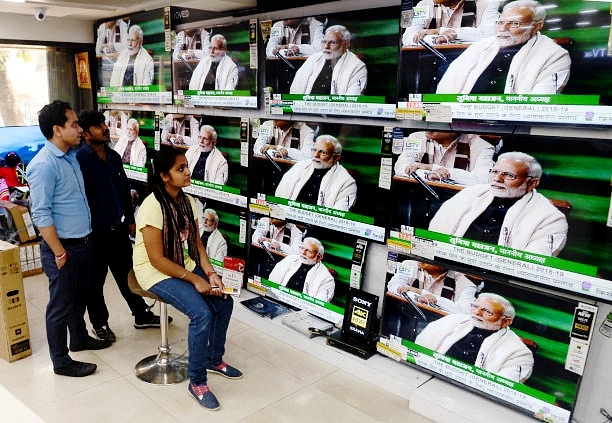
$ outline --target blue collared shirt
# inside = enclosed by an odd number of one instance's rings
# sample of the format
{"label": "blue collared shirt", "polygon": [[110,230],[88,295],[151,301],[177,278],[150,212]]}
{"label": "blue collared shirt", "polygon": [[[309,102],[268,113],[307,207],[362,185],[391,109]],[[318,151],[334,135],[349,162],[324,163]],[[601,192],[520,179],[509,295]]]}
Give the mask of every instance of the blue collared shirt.
{"label": "blue collared shirt", "polygon": [[105,145],[107,160],[103,161],[89,145],[85,144],[76,152],[76,157],[81,166],[85,184],[85,188],[91,212],[93,230],[105,228],[111,225],[116,225],[122,222],[129,225],[134,223],[134,215],[132,206],[129,181],[124,171],[121,157],[116,151]]}
{"label": "blue collared shirt", "polygon": [[76,158],[75,150],[70,149],[66,154],[51,142],[47,140],[44,146],[30,162],[27,168],[27,179],[29,183],[32,204],[31,211],[34,224],[40,228],[48,227],[54,225],[59,238],[81,238],[91,233],[91,219],[80,166]]}

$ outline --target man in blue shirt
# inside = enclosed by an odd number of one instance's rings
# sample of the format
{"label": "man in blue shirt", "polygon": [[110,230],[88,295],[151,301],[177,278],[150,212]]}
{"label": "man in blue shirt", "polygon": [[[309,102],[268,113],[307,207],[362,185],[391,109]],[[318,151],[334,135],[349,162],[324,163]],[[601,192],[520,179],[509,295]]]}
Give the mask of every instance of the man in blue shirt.
{"label": "man in blue shirt", "polygon": [[108,325],[109,312],[104,299],[103,287],[109,268],[135,319],[135,328],[159,327],[160,318],[152,313],[142,297],[131,292],[128,285],[128,274],[132,266],[132,247],[129,235],[135,231],[135,223],[129,182],[124,170],[121,156],[109,146],[110,132],[105,123],[105,115],[97,111],[85,111],[80,113],[78,122],[83,131],[82,136],[85,142],[76,155],[82,170],[87,198],[91,214],[93,247],[94,251],[87,311],[96,336],[100,339],[114,342],[117,338]]}
{"label": "man in blue shirt", "polygon": [[[82,131],[78,124],[77,116],[68,103],[57,100],[41,108],[39,115],[39,127],[47,140],[44,146],[29,163],[26,177],[30,183],[33,221],[42,235],[41,256],[44,271],[48,277],[50,298],[46,311],[46,327],[49,350],[55,374],[76,377],[88,376],[96,371],[96,364],[73,361],[68,351],[96,350],[109,347],[111,343],[88,336],[84,316],[88,292],[92,256],[91,231],[91,220],[81,170],[73,148],[79,147]],[[70,335],[70,347],[66,346],[68,331]]]}

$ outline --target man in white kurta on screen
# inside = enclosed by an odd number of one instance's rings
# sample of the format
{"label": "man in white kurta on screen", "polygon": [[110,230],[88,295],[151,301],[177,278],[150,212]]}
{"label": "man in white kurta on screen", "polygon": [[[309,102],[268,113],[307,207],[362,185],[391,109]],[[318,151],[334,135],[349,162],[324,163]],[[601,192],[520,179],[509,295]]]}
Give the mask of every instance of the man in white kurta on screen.
{"label": "man in white kurta on screen", "polygon": [[540,33],[546,16],[545,9],[535,0],[518,0],[506,4],[496,24],[496,35],[476,42],[471,45],[450,64],[437,86],[436,93],[477,93],[559,94],[569,80],[571,61],[569,52],[550,38]]}
{"label": "man in white kurta on screen", "polygon": [[505,298],[499,295],[491,293],[482,293],[472,302],[470,314],[449,314],[428,324],[415,339],[415,343],[466,363],[472,364],[508,379],[518,382],[525,382],[531,375],[534,363],[533,353],[510,328],[516,313],[512,304]]}
{"label": "man in white kurta on screen", "polygon": [[145,168],[147,155],[146,146],[142,139],[139,136],[139,124],[136,118],[130,118],[127,122],[125,132],[119,139],[113,148],[122,158],[123,163]]}
{"label": "man in white kurta on screen", "polygon": [[193,71],[189,84],[189,90],[234,90],[238,82],[239,74],[238,67],[231,57],[227,56],[227,41],[225,37],[219,33],[210,37],[209,54],[204,56]]}
{"label": "man in white kurta on screen", "polygon": [[116,63],[114,64],[111,76],[110,86],[147,86],[152,85],[154,78],[154,62],[152,57],[143,46],[144,35],[141,26],[133,25],[128,29],[127,47],[120,53]]}
{"label": "man in white kurta on screen", "polygon": [[548,256],[556,256],[562,251],[567,239],[568,224],[565,215],[554,206],[551,201],[536,190],[542,175],[541,165],[530,155],[520,152],[508,152],[500,155],[489,175],[489,184],[479,184],[466,187],[443,203],[430,222],[429,230],[526,251]]}
{"label": "man in white kurta on screen", "polygon": [[350,32],[343,25],[334,25],[327,28],[323,39],[321,51],[312,54],[297,71],[290,87],[290,94],[318,94],[361,95],[366,86],[367,82],[367,69],[365,63],[354,53],[349,50],[351,38]]}
{"label": "man in white kurta on screen", "polygon": [[332,299],[335,291],[335,285],[334,278],[322,262],[324,254],[324,248],[322,244],[318,239],[311,237],[305,237],[299,249],[299,254],[288,255],[275,265],[269,276],[269,280],[297,291],[305,293],[315,298],[328,302]]}
{"label": "man in white kurta on screen", "polygon": [[193,145],[187,150],[186,155],[192,179],[216,183],[216,184],[225,185],[228,178],[228,163],[222,152],[216,146],[218,136],[216,130],[210,125],[202,125],[199,131],[198,138],[198,143]]}
{"label": "man in white kurta on screen", "polygon": [[311,204],[315,204],[345,211],[350,209],[356,200],[357,190],[356,181],[339,162],[342,150],[342,146],[336,138],[330,135],[319,135],[311,151],[311,159],[302,160],[295,163],[283,176],[275,192],[275,196]]}

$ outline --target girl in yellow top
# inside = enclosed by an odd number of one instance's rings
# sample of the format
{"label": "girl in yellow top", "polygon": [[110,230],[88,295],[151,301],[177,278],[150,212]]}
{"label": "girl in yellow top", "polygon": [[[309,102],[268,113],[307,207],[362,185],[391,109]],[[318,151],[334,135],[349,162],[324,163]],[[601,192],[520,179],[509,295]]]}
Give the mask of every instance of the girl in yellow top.
{"label": "girl in yellow top", "polygon": [[188,370],[190,381],[188,390],[201,405],[210,410],[219,409],[220,404],[207,385],[207,371],[236,379],[242,377],[242,372],[221,360],[225,350],[226,334],[233,307],[232,297],[223,294],[223,283],[212,267],[200,238],[196,216],[196,204],[192,197],[184,193],[182,189],[190,185],[190,173],[184,151],[172,148],[163,148],[152,161],[149,176],[149,187],[152,192],[145,199],[139,209],[136,219],[136,238],[133,256],[135,274],[141,286],[157,295],[190,318],[188,338],[189,363]]}

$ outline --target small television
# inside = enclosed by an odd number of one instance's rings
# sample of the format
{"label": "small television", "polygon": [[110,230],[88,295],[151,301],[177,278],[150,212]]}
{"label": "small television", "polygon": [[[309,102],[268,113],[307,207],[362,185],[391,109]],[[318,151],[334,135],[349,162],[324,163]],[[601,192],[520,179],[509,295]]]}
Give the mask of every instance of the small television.
{"label": "small television", "polygon": [[384,296],[380,336],[377,349],[381,354],[422,370],[546,422],[569,423],[575,406],[583,369],[587,358],[597,307],[588,302],[582,302],[573,297],[562,296],[527,285],[462,272],[436,262],[418,261],[391,248],[387,264],[387,286]]}
{"label": "small television", "polygon": [[175,27],[175,41],[172,56],[174,103],[188,107],[206,106],[256,109],[258,106],[256,36],[257,22],[247,20],[245,21],[212,26],[204,24],[195,26],[192,22]]}
{"label": "small television", "polygon": [[250,210],[249,239],[247,273],[247,289],[261,295],[265,295],[338,325],[342,321],[350,287],[360,288],[365,266],[365,258],[367,254],[368,240],[315,225],[307,224],[287,218],[281,210],[251,205]]}
{"label": "small television", "polygon": [[[391,196],[390,241],[402,243],[413,256],[461,267],[467,271],[485,277],[500,275],[561,291],[569,292],[610,302],[612,298],[612,264],[609,248],[612,237],[612,211],[610,203],[610,183],[612,175],[612,144],[600,140],[506,134],[478,134],[495,146],[493,161],[498,162],[503,154],[521,153],[533,157],[543,170],[541,176],[529,175],[526,167],[515,176],[504,167],[504,174],[493,165],[494,172],[486,175],[486,181],[464,186],[455,181],[421,180],[422,184],[411,177],[393,177]],[[412,134],[406,134],[406,139],[412,138]],[[399,156],[393,156],[397,165]]]}
{"label": "small television", "polygon": [[169,49],[166,51],[166,31],[169,27],[170,8],[135,13],[128,15],[109,18],[94,23],[94,37],[96,41],[97,83],[97,103],[109,103],[172,104],[171,58]]}
{"label": "small television", "polygon": [[[397,32],[399,7],[386,7],[314,16],[295,16],[273,21],[260,21],[264,36],[265,58],[265,95],[272,114],[282,114],[298,113],[395,119],[396,80],[388,76],[397,74]],[[345,28],[345,32],[338,32],[341,27]],[[329,35],[324,33],[331,28]]]}
{"label": "small television", "polygon": [[158,120],[154,111],[111,109],[103,110],[105,121],[110,133],[110,141],[109,146],[119,153],[122,157],[123,165],[129,179],[144,182],[147,180],[147,164],[151,158],[151,153],[156,150],[156,134],[158,131]]}
{"label": "small television", "polygon": [[22,160],[24,164],[28,165],[29,162],[44,145],[46,140],[41,131],[38,125],[33,126],[10,126],[0,127],[0,158],[4,159],[9,152],[16,152]]}
{"label": "small television", "polygon": [[[185,190],[194,195],[247,208],[248,157],[246,153],[248,146],[249,118],[180,114],[167,114],[160,118],[160,140],[161,148],[171,147],[184,149],[192,175],[192,185]],[[216,133],[216,142],[212,148],[210,137],[214,137]]]}
{"label": "small television", "polygon": [[[526,123],[540,123],[579,126],[609,126],[612,122],[612,94],[610,80],[612,65],[609,42],[610,34],[610,8],[608,2],[562,0],[552,3],[539,2],[547,14],[537,35],[523,45],[513,57],[509,65],[486,67],[492,60],[514,52],[509,48],[496,55],[495,31],[504,32],[504,28],[496,27],[497,14],[491,15],[479,10],[480,5],[488,7],[489,2],[476,2],[476,14],[483,17],[478,27],[483,37],[470,38],[465,30],[463,39],[448,41],[445,37],[427,36],[423,40],[402,45],[398,67],[398,116],[407,111],[408,118],[422,117],[432,121],[460,120]],[[404,19],[400,30],[402,35],[428,15],[423,9],[415,7],[413,19]]]}
{"label": "small television", "polygon": [[[256,119],[252,121],[249,196],[250,203],[282,208],[287,218],[309,224],[327,227],[375,241],[384,242],[387,218],[386,203],[388,189],[381,180],[381,169],[391,169],[383,164],[383,148],[389,135],[382,126],[349,125],[312,121],[284,120],[280,117],[272,120]],[[330,141],[320,141],[330,135],[338,141],[338,153],[331,154],[334,148]]]}

